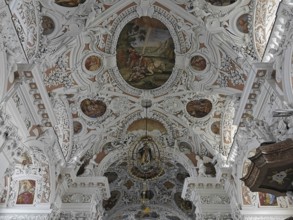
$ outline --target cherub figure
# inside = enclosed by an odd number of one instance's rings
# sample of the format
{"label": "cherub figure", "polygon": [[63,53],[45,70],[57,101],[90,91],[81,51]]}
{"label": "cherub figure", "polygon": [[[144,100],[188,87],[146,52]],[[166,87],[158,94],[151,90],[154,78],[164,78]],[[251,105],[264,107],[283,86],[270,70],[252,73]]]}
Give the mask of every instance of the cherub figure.
{"label": "cherub figure", "polygon": [[187,8],[187,11],[194,14],[196,17],[203,18],[208,16],[212,13],[208,13],[203,10],[204,3],[203,3],[198,0],[193,0]]}

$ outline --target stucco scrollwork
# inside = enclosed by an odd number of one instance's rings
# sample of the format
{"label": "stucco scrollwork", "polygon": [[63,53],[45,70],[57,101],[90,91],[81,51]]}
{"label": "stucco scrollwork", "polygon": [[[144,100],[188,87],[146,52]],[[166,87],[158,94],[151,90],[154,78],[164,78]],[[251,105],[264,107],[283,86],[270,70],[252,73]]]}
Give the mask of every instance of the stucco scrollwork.
{"label": "stucco scrollwork", "polygon": [[62,198],[62,202],[65,203],[90,203],[92,198],[92,195],[87,195],[79,193],[74,193],[76,194],[72,194],[64,195]]}

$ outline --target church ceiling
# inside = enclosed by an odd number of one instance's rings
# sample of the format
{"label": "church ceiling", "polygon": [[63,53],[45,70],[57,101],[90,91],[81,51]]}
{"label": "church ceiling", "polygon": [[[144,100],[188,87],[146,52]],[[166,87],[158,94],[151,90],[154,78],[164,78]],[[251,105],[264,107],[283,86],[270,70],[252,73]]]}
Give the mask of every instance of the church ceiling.
{"label": "church ceiling", "polygon": [[[53,127],[58,138],[63,162],[69,164],[73,164],[78,161],[82,164],[77,176],[107,176],[110,184],[111,197],[103,203],[108,219],[127,219],[131,216],[138,217],[151,216],[158,220],[162,214],[167,219],[179,219],[176,213],[191,219],[196,208],[181,198],[184,177],[200,175],[199,161],[203,161],[205,168],[204,177],[215,178],[216,174],[212,160],[216,156],[226,159],[230,152],[238,124],[233,123],[240,98],[243,94],[252,69],[251,63],[259,60],[264,51],[270,29],[265,29],[266,36],[258,36],[252,30],[253,25],[260,29],[266,26],[253,8],[255,2],[248,0],[209,0],[205,1],[169,0],[99,0],[12,1],[11,4],[15,9],[13,16],[21,40],[25,58],[31,63],[36,63],[37,67],[18,74],[30,82],[26,88],[43,127]],[[143,137],[150,137],[155,144],[148,155],[151,159],[156,151],[162,160],[159,166],[161,173],[149,173],[146,178],[146,171],[129,169],[131,158],[128,154],[133,153],[143,169],[146,158],[139,143],[144,142]],[[23,94],[17,94],[12,98],[26,123],[26,128],[33,136],[36,128],[29,115],[29,107],[21,101]],[[150,210],[136,211],[141,202],[142,192]],[[270,18],[276,9],[277,1],[270,1],[272,8],[264,13]],[[262,10],[264,2],[258,1],[256,10]],[[92,164],[103,164],[97,168],[88,168]],[[246,112],[253,108],[252,103]],[[127,206],[128,212],[124,215]],[[51,106],[46,105],[47,100]]]}

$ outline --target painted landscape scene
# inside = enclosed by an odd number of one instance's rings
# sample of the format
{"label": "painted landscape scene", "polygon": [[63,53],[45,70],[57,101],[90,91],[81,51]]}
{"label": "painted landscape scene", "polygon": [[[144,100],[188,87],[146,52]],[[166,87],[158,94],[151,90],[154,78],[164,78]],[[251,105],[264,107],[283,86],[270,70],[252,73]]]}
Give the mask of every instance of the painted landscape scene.
{"label": "painted landscape scene", "polygon": [[117,65],[121,75],[126,82],[132,86],[139,89],[154,89],[160,87],[167,81],[171,74],[174,66],[175,61],[174,44],[171,36],[166,26],[161,22],[159,20],[147,17],[143,17],[132,20],[124,27],[120,34],[117,45]]}

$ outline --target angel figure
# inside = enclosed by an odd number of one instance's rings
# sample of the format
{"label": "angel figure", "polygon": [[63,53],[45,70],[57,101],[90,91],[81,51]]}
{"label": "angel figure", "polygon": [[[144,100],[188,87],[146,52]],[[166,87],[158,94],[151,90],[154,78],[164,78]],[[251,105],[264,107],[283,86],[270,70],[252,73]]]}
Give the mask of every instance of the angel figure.
{"label": "angel figure", "polygon": [[204,5],[205,4],[198,1],[200,0],[193,0],[187,8],[187,11],[194,14],[196,17],[203,18],[208,16],[212,13],[208,13],[206,12],[202,9]]}

